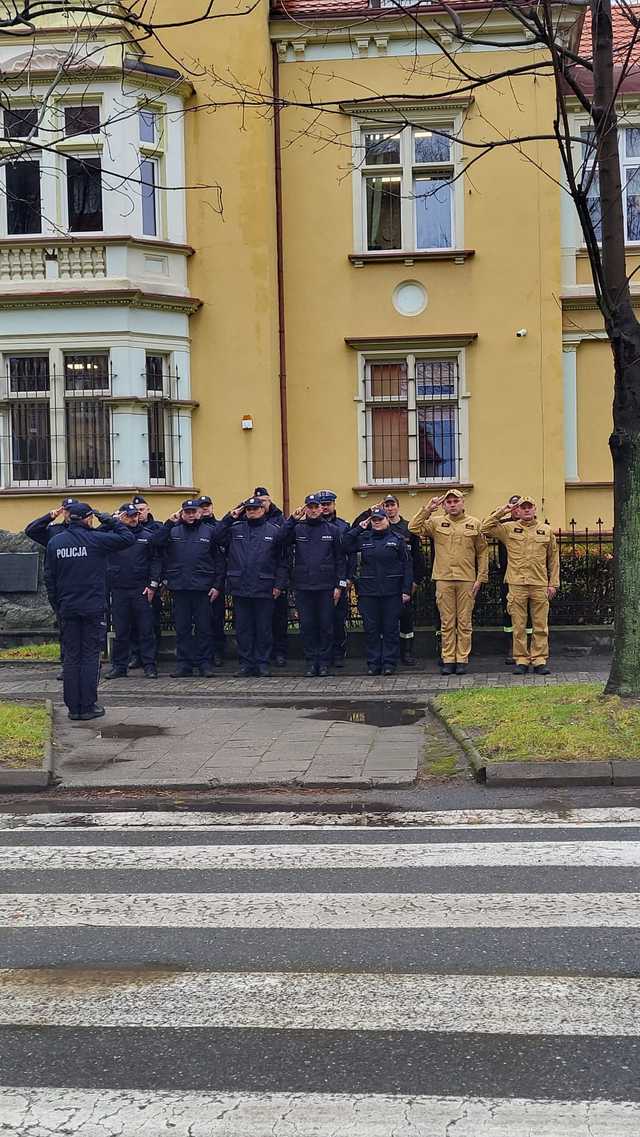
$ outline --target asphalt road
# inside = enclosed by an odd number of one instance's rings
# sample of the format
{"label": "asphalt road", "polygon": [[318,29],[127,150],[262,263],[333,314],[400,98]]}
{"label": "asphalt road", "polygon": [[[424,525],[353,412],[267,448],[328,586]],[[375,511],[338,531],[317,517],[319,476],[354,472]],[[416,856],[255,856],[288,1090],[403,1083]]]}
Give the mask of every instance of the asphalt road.
{"label": "asphalt road", "polygon": [[345,824],[344,819],[198,814],[0,815],[0,1134],[20,1137],[136,1135],[186,1137],[539,1137],[636,1137],[640,1131],[640,875],[640,810],[574,810],[570,820],[537,811],[427,817],[397,814],[387,828]]}

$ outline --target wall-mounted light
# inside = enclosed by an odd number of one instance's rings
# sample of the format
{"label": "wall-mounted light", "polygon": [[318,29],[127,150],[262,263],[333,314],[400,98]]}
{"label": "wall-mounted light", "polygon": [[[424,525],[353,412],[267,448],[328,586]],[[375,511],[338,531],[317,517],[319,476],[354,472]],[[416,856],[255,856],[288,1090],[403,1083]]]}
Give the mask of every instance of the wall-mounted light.
{"label": "wall-mounted light", "polygon": [[242,428],[244,430],[253,430],[253,419],[251,415],[243,415],[241,422]]}

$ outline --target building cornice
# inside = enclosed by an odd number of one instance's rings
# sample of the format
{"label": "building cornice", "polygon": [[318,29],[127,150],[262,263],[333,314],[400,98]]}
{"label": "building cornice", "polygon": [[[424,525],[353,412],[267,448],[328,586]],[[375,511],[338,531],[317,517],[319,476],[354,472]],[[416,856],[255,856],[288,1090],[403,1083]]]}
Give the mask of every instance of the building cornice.
{"label": "building cornice", "polygon": [[374,115],[378,118],[387,116],[396,118],[400,113],[404,118],[411,113],[432,113],[440,111],[448,113],[467,109],[474,101],[473,96],[465,95],[447,97],[430,100],[423,95],[414,99],[408,96],[389,97],[381,96],[378,100],[348,101],[340,103],[340,110],[344,113],[350,115]]}
{"label": "building cornice", "polygon": [[459,348],[467,346],[477,340],[478,336],[477,331],[467,333],[450,333],[423,335],[352,337],[345,337],[345,344],[355,350],[376,350],[395,349],[407,351],[431,347],[446,348]]}
{"label": "building cornice", "polygon": [[92,234],[83,233],[78,235],[40,236],[24,236],[0,237],[0,248],[20,248],[24,247],[55,248],[92,245],[112,245],[134,247],[151,251],[158,250],[192,257],[196,250],[190,245],[150,238],[138,237],[131,235],[104,234],[100,233]]}
{"label": "building cornice", "polygon": [[42,291],[14,294],[0,291],[0,310],[44,310],[65,308],[121,307],[162,311],[169,311],[192,315],[202,306],[202,301],[194,297],[183,297],[145,292],[140,289],[124,289],[70,290],[62,292]]}

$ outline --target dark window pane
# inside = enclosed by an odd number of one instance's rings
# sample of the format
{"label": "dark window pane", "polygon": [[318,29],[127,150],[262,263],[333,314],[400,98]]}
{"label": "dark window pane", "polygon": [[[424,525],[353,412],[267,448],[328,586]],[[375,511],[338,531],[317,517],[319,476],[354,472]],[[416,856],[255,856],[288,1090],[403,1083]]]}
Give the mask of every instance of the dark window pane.
{"label": "dark window pane", "polygon": [[84,399],[74,399],[66,402],[66,423],[68,479],[77,480],[98,480],[107,481],[111,479],[110,413],[108,405],[98,400]]}
{"label": "dark window pane", "polygon": [[37,125],[38,117],[38,113],[37,108],[16,108],[4,110],[4,130],[6,138],[24,138],[29,136],[34,132]]}
{"label": "dark window pane", "polygon": [[47,393],[50,387],[49,366],[49,358],[47,354],[42,356],[10,356],[8,360],[9,376],[9,387],[10,393]]}
{"label": "dark window pane", "polygon": [[162,480],[166,478],[165,414],[162,404],[158,402],[148,407],[148,443],[149,465],[149,477],[153,479]]}
{"label": "dark window pane", "polygon": [[386,407],[373,407],[371,411],[371,466],[369,476],[374,480],[408,480],[408,413],[406,409]]}
{"label": "dark window pane", "polygon": [[51,447],[49,401],[28,399],[11,404],[12,470],[13,481],[43,481],[51,479]]}
{"label": "dark window pane", "polygon": [[640,168],[627,168],[626,202],[627,224],[627,241],[640,241]]}
{"label": "dark window pane", "polygon": [[89,106],[72,106],[64,108],[65,126],[65,136],[71,136],[82,134],[97,133],[100,129],[100,106]]}
{"label": "dark window pane", "polygon": [[163,357],[159,355],[146,355],[146,387],[148,392],[157,393],[162,393],[164,388],[164,376]]}
{"label": "dark window pane", "polygon": [[36,161],[21,161],[7,164],[6,171],[7,230],[9,235],[36,234],[41,232],[40,164]]}
{"label": "dark window pane", "polygon": [[[450,161],[451,153],[451,147],[450,138],[427,131],[415,131],[414,133],[414,159],[416,163],[441,163]],[[444,128],[444,130],[452,131],[452,125]]]}
{"label": "dark window pane", "polygon": [[416,248],[421,249],[451,247],[451,185],[449,181],[436,178],[420,178],[415,180],[414,187],[416,218]]}
{"label": "dark window pane", "polygon": [[70,391],[109,390],[109,358],[108,353],[102,354],[65,354],[65,390]]}
{"label": "dark window pane", "polygon": [[364,132],[365,164],[370,165],[400,164],[400,133],[376,132]]}
{"label": "dark window pane", "polygon": [[102,196],[101,162],[99,158],[89,158],[83,159],[67,158],[67,187],[69,222],[70,231],[98,231],[103,229]]}
{"label": "dark window pane", "polygon": [[458,418],[456,406],[418,407],[418,440],[419,474],[420,479],[446,478],[454,480],[458,479]]}
{"label": "dark window pane", "polygon": [[587,203],[592,222],[597,240],[601,240],[602,232],[602,215],[599,185],[599,174],[596,172],[589,187],[587,198]]}
{"label": "dark window pane", "polygon": [[457,366],[455,360],[416,360],[415,368],[416,384],[416,395],[418,399],[426,397],[435,398],[455,397],[457,393],[456,387],[457,379]]}
{"label": "dark window pane", "polygon": [[139,135],[141,142],[154,143],[156,138],[156,116],[154,111],[142,110],[139,113]]}
{"label": "dark window pane", "polygon": [[367,219],[367,248],[372,251],[395,250],[401,248],[401,177],[371,177],[366,179]]}
{"label": "dark window pane", "polygon": [[140,172],[142,203],[142,230],[145,235],[157,236],[156,197],[156,162],[148,159],[143,159],[140,164]]}
{"label": "dark window pane", "polygon": [[623,130],[626,150],[626,156],[629,158],[633,157],[636,158],[640,157],[640,129],[636,127],[628,127]]}

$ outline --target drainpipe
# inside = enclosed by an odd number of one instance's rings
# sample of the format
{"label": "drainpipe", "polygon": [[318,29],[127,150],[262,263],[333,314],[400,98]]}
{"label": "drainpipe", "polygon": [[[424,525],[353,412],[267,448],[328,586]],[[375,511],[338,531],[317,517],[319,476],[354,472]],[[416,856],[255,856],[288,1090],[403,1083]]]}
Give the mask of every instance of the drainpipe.
{"label": "drainpipe", "polygon": [[282,168],[281,163],[280,96],[279,60],[276,43],[272,43],[272,75],[274,114],[274,177],[276,212],[276,244],[277,266],[279,367],[279,389],[281,432],[281,459],[283,498],[283,512],[288,516],[290,503],[289,484],[288,435],[286,347],[284,280],[283,231],[282,214]]}

